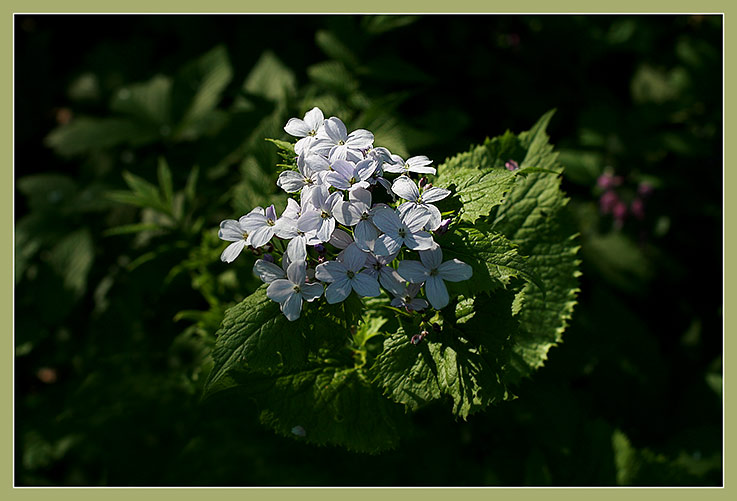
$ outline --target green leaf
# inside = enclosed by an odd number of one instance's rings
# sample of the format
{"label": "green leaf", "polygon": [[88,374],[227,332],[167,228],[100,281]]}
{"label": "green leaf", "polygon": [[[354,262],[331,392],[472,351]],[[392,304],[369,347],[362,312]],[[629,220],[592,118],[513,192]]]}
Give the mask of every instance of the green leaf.
{"label": "green leaf", "polygon": [[343,446],[356,452],[375,453],[394,447],[399,439],[399,429],[403,419],[402,407],[387,400],[376,387],[371,384],[363,370],[331,365],[318,365],[304,370],[284,372],[274,376],[251,376],[238,380],[245,394],[254,398],[262,408],[261,421],[282,435],[318,445],[330,444]]}
{"label": "green leaf", "polygon": [[[546,174],[533,173],[515,184],[506,201],[499,209],[492,229],[503,233],[517,246],[520,253],[527,256],[526,262],[529,272],[542,283],[542,289],[529,283],[518,293],[525,296],[519,307],[520,332],[516,339],[510,377],[515,380],[528,375],[543,364],[550,348],[561,341],[563,332],[572,313],[578,290],[579,263],[577,256],[576,228],[567,210],[567,200],[560,189],[560,177]],[[531,143],[537,142],[536,162],[560,168],[555,163],[554,153],[538,140],[544,135],[544,130],[538,129],[536,134],[528,134],[524,137]],[[540,151],[548,151],[548,155],[542,155]]]}
{"label": "green leaf", "polygon": [[405,321],[400,329],[385,340],[384,349],[377,358],[372,368],[374,379],[383,389],[385,396],[414,410],[445,395],[452,399],[454,414],[465,419],[468,415],[484,408],[493,402],[510,398],[502,377],[507,354],[505,346],[514,331],[515,322],[511,315],[512,292],[501,291],[491,296],[480,296],[474,305],[475,315],[462,324],[445,322],[440,333],[432,332],[417,345],[411,344],[411,337],[419,331],[419,326]]}
{"label": "green leaf", "polygon": [[473,267],[473,276],[469,280],[457,283],[456,289],[464,291],[464,295],[470,296],[482,292],[488,292],[496,288],[500,285],[507,285],[512,277],[521,276],[542,286],[540,282],[531,274],[526,264],[525,258],[519,255],[516,247],[503,234],[490,232],[487,225],[479,223],[476,227],[468,226],[457,226],[444,235],[436,238],[443,251],[443,260],[458,259]]}
{"label": "green leaf", "polygon": [[174,122],[178,124],[177,135],[195,135],[199,133],[198,124],[214,111],[220,101],[223,92],[232,79],[233,72],[225,46],[218,46],[183,67],[176,76],[172,90],[173,111],[175,116]]}
{"label": "green leaf", "polygon": [[246,92],[257,95],[276,102],[284,102],[295,94],[296,90],[296,78],[292,70],[285,66],[277,56],[272,52],[267,50],[261,56],[254,66],[243,84],[243,88]]}
{"label": "green leaf", "polygon": [[503,202],[506,194],[515,183],[516,173],[503,167],[492,167],[493,161],[486,146],[479,146],[467,152],[448,160],[442,165],[438,167],[438,177],[434,185],[451,190],[454,194],[458,196],[462,205],[459,215],[459,220],[473,223],[479,218],[484,218],[490,215],[492,209]]}
{"label": "green leaf", "polygon": [[166,205],[173,209],[173,189],[172,174],[164,157],[160,157],[158,163],[157,173],[159,185],[163,196],[163,199]]}
{"label": "green leaf", "polygon": [[101,150],[122,144],[128,144],[134,146],[140,146],[154,141],[159,138],[160,131],[150,126],[146,126],[132,119],[118,118],[109,118],[101,119],[86,117],[78,117],[67,124],[54,129],[45,139],[45,144],[53,149],[58,154],[62,156],[71,156],[88,152]]}
{"label": "green leaf", "polygon": [[82,228],[66,236],[55,246],[50,251],[50,264],[63,279],[64,285],[74,296],[79,297],[85,292],[87,284],[87,278],[94,259],[94,248],[91,234],[87,228]]}
{"label": "green leaf", "polygon": [[149,124],[156,128],[169,124],[171,119],[171,91],[172,83],[170,78],[159,75],[146,82],[127,86],[119,89],[112,98],[109,108],[114,112],[130,116],[138,122]]}

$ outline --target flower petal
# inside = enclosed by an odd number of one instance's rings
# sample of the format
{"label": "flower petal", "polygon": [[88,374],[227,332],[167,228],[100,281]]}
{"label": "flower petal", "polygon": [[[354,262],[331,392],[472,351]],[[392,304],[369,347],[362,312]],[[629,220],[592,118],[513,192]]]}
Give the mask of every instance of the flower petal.
{"label": "flower petal", "polygon": [[336,261],[328,261],[317,266],[315,270],[315,277],[322,282],[335,282],[343,279],[347,279],[347,267],[342,262]]}
{"label": "flower petal", "polygon": [[313,130],[317,131],[323,124],[324,120],[324,116],[322,111],[318,107],[314,107],[307,112],[304,117],[304,122]]}
{"label": "flower petal", "polygon": [[334,282],[329,285],[325,291],[325,296],[328,303],[333,304],[341,302],[345,300],[351,292],[352,288],[351,280],[350,280],[344,275],[342,279]]}
{"label": "flower petal", "polygon": [[306,245],[306,239],[303,235],[298,235],[291,239],[287,247],[287,255],[291,261],[306,261],[307,256]]}
{"label": "flower petal", "polygon": [[322,242],[328,242],[335,228],[336,224],[335,219],[331,217],[325,218],[320,218],[321,221],[320,226],[317,230],[316,237]]}
{"label": "flower petal", "polygon": [[404,240],[404,244],[410,249],[419,251],[426,250],[430,249],[435,243],[430,233],[423,231],[419,231],[415,233],[407,234]]}
{"label": "flower petal", "polygon": [[380,230],[387,234],[396,236],[398,230],[402,223],[395,211],[389,208],[383,208],[385,209],[380,209],[375,212],[372,219],[374,225]]}
{"label": "flower petal", "polygon": [[270,283],[267,289],[267,296],[274,301],[281,303],[287,300],[288,297],[295,294],[293,283],[286,279],[277,279]]}
{"label": "flower petal", "polygon": [[472,267],[469,265],[457,259],[452,259],[441,264],[438,269],[439,275],[443,280],[456,282],[470,279],[473,273]]}
{"label": "flower petal", "polygon": [[297,227],[299,231],[305,232],[311,231],[315,231],[320,227],[322,219],[320,211],[315,210],[310,210],[306,211],[303,211],[297,222]]}
{"label": "flower petal", "polygon": [[339,173],[348,180],[355,175],[356,166],[353,163],[346,160],[336,160],[332,165],[333,170],[338,173]]}
{"label": "flower petal", "polygon": [[355,167],[355,172],[360,180],[367,180],[373,175],[376,170],[376,166],[375,162],[371,159],[366,159],[357,163]]}
{"label": "flower petal", "polygon": [[354,236],[356,244],[361,250],[368,251],[374,248],[375,242],[379,235],[379,231],[370,221],[364,220],[359,220],[354,229]]}
{"label": "flower petal", "polygon": [[353,238],[346,232],[337,228],[333,233],[329,241],[330,244],[340,249],[344,249],[349,246],[353,242]]}
{"label": "flower petal", "polygon": [[259,258],[254,265],[253,270],[256,275],[265,283],[270,283],[278,279],[285,279],[286,275],[283,269],[275,264]]}
{"label": "flower petal", "polygon": [[361,221],[361,213],[357,207],[353,203],[339,200],[336,204],[333,210],[334,217],[342,224],[348,226],[353,226]]}
{"label": "flower petal", "polygon": [[365,273],[357,273],[351,281],[353,290],[355,290],[358,295],[364,297],[378,297],[381,293],[378,281],[376,279]]}
{"label": "flower petal", "polygon": [[436,243],[430,249],[419,252],[420,259],[426,268],[430,270],[438,269],[441,265],[443,257],[441,247]]}
{"label": "flower petal", "polygon": [[397,252],[398,252],[402,245],[403,241],[400,237],[388,234],[380,235],[375,241],[373,251],[378,256],[388,256]]}
{"label": "flower petal", "polygon": [[406,281],[395,269],[388,267],[383,267],[379,273],[379,281],[381,286],[394,295],[400,295],[404,289],[404,282]]}
{"label": "flower petal", "polygon": [[285,131],[289,134],[296,137],[304,137],[308,135],[311,129],[311,127],[304,121],[300,119],[296,118],[290,118],[284,128]]}
{"label": "flower petal", "polygon": [[420,311],[428,307],[428,302],[424,299],[418,298],[414,298],[416,299],[412,299],[407,305],[407,308],[413,311]]}
{"label": "flower petal", "polygon": [[371,208],[372,202],[372,196],[371,192],[366,189],[362,188],[356,188],[349,193],[349,200],[362,210],[367,210]]}
{"label": "flower petal", "polygon": [[442,279],[438,276],[429,276],[425,284],[425,295],[432,306],[436,309],[441,309],[449,304],[449,296],[445,285]]}
{"label": "flower petal", "polygon": [[437,187],[432,187],[422,192],[422,198],[423,202],[427,203],[431,203],[436,202],[445,198],[450,195],[450,191],[446,189]]}
{"label": "flower petal", "polygon": [[392,185],[392,190],[395,194],[403,199],[415,202],[419,199],[420,195],[417,185],[408,176],[401,176],[396,179]]}
{"label": "flower petal", "polygon": [[411,283],[421,283],[427,280],[429,276],[429,271],[420,261],[410,260],[404,260],[399,262],[397,271],[402,278]]}
{"label": "flower petal", "polygon": [[324,288],[322,283],[314,283],[310,284],[304,284],[301,288],[301,294],[304,300],[310,302],[321,296],[324,292]]}
{"label": "flower petal", "polygon": [[281,310],[285,316],[289,321],[293,321],[299,318],[301,312],[302,302],[302,294],[294,292],[293,294],[288,297],[281,305]]}
{"label": "flower petal", "polygon": [[232,220],[225,220],[221,222],[220,227],[218,234],[219,238],[223,240],[234,242],[239,240],[243,240],[243,236],[244,230],[242,229],[237,221],[230,219]]}
{"label": "flower petal", "polygon": [[306,261],[296,261],[291,263],[287,269],[287,276],[290,282],[297,286],[301,286],[305,283],[306,275]]}
{"label": "flower petal", "polygon": [[300,190],[305,185],[304,176],[296,171],[286,170],[280,174],[277,180],[277,185],[288,193],[294,193]]}
{"label": "flower petal", "polygon": [[372,146],[374,139],[374,135],[370,131],[363,129],[357,129],[348,135],[345,141],[352,149],[366,149]]}
{"label": "flower petal", "polygon": [[365,266],[367,254],[355,245],[350,245],[343,251],[343,262],[348,270],[355,272],[357,272]]}
{"label": "flower petal", "polygon": [[234,242],[227,246],[224,250],[221,255],[221,261],[228,263],[232,262],[236,259],[243,249],[246,243],[244,239],[239,240]]}
{"label": "flower petal", "polygon": [[348,137],[347,130],[343,122],[338,117],[331,117],[324,122],[321,132],[322,133],[321,137],[329,138],[333,144],[337,144],[341,141],[345,141]]}
{"label": "flower petal", "polygon": [[264,245],[269,242],[274,235],[275,231],[275,227],[266,225],[258,228],[249,234],[250,245],[254,247],[260,247]]}

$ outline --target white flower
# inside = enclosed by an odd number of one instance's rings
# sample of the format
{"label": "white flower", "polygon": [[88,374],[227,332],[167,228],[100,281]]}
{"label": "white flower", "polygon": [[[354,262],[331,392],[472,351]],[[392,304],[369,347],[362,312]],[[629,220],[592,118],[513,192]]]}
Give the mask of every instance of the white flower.
{"label": "white flower", "polygon": [[410,311],[420,311],[428,307],[428,303],[425,299],[415,298],[421,288],[421,284],[409,284],[408,286],[404,286],[395,293],[394,291],[390,291],[395,297],[390,304],[397,308],[404,308]]}
{"label": "white flower", "polygon": [[376,211],[373,217],[373,224],[384,233],[376,239],[374,246],[374,254],[382,256],[387,256],[397,253],[403,244],[413,250],[426,250],[431,248],[434,243],[431,234],[423,230],[428,220],[428,216],[425,211],[413,208],[400,216],[394,211],[388,208],[383,208]]}
{"label": "white flower", "polygon": [[353,190],[359,188],[368,188],[370,185],[367,180],[372,176],[376,168],[375,162],[369,159],[365,159],[356,163],[344,160],[335,160],[332,165],[333,171],[329,172],[325,175],[325,181],[332,186],[341,190]]}
{"label": "white flower", "polygon": [[366,269],[364,272],[375,278],[378,278],[380,285],[390,292],[395,295],[399,294],[404,288],[404,284],[405,280],[398,274],[396,270],[388,265],[396,258],[397,254],[386,256],[377,256],[370,252],[366,258]]}
{"label": "white flower", "polygon": [[302,138],[295,145],[295,153],[299,155],[308,150],[323,127],[324,117],[322,111],[316,107],[306,113],[303,120],[296,118],[289,119],[284,129],[287,133],[293,136]]}
{"label": "white flower", "polygon": [[430,202],[436,202],[445,198],[450,194],[450,190],[436,187],[432,187],[425,190],[421,193],[413,180],[406,176],[401,176],[394,181],[392,187],[392,191],[401,198],[409,201],[399,206],[398,211],[402,214],[412,208],[418,208],[428,213],[430,217],[426,227],[432,231],[436,230],[440,225],[442,221],[442,217],[440,211]]}
{"label": "white flower", "polygon": [[341,201],[336,204],[335,209],[335,217],[342,224],[349,226],[355,226],[354,231],[355,242],[362,251],[369,251],[373,250],[375,240],[379,235],[379,231],[371,221],[374,212],[371,208],[372,202],[372,195],[367,189],[357,188],[349,192],[349,201]]}
{"label": "white flower", "polygon": [[271,282],[267,289],[267,296],[274,301],[280,303],[280,309],[289,321],[293,321],[299,318],[303,300],[310,302],[321,296],[323,292],[323,285],[318,283],[310,284],[306,283],[306,262],[295,262],[290,264],[287,270],[287,279],[276,279]]}
{"label": "white flower", "polygon": [[331,162],[342,159],[343,160],[348,159],[356,162],[363,159],[363,151],[372,147],[374,139],[374,135],[366,129],[359,129],[348,134],[345,126],[341,120],[335,117],[331,117],[325,121],[323,127],[317,134],[317,139],[311,146],[311,150],[316,153],[329,157]]}
{"label": "white flower", "polygon": [[312,195],[311,206],[302,206],[302,213],[299,218],[297,224],[298,230],[307,233],[315,231],[318,239],[322,242],[328,242],[335,228],[336,223],[333,213],[335,205],[342,199],[343,195],[340,191],[330,194],[325,186],[321,186],[312,191]]}
{"label": "white flower", "polygon": [[383,169],[386,172],[405,174],[412,172],[426,174],[436,174],[436,169],[428,166],[433,162],[427,156],[415,156],[410,158],[405,162],[399,155],[391,155],[392,163],[385,162]]}
{"label": "white flower", "polygon": [[243,216],[239,221],[229,219],[221,222],[218,234],[219,238],[223,240],[233,242],[221,253],[221,259],[223,262],[230,263],[236,259],[246,245],[251,245],[249,232],[240,222],[247,216]]}
{"label": "white flower", "polygon": [[244,216],[239,220],[239,224],[249,233],[250,243],[253,247],[260,247],[269,242],[276,232],[276,226],[277,219],[275,210],[273,204],[265,209],[261,207],[257,207],[248,214]]}
{"label": "white flower", "polygon": [[419,252],[421,261],[406,260],[399,263],[397,270],[400,275],[409,282],[413,284],[425,283],[425,294],[433,308],[440,309],[446,306],[450,300],[444,281],[458,282],[469,279],[473,274],[471,266],[456,259],[442,262],[442,249],[436,244],[429,250]]}
{"label": "white flower", "polygon": [[277,185],[288,193],[295,193],[302,190],[301,196],[309,198],[311,190],[316,186],[322,184],[323,170],[313,170],[312,166],[316,164],[312,162],[307,162],[305,156],[304,152],[298,156],[297,162],[298,172],[290,170],[286,170],[281,173],[277,180]]}
{"label": "white flower", "polygon": [[366,273],[360,273],[366,262],[366,254],[354,245],[350,245],[344,250],[343,261],[330,261],[316,266],[315,276],[318,280],[331,283],[325,291],[325,296],[328,303],[333,304],[341,302],[347,298],[352,289],[360,296],[369,297],[378,297],[381,293],[378,281]]}
{"label": "white flower", "polygon": [[284,279],[287,277],[286,270],[288,268],[290,260],[285,256],[282,261],[282,267],[278,266],[274,263],[259,258],[254,264],[253,271],[264,283],[271,283],[275,280],[280,279]]}

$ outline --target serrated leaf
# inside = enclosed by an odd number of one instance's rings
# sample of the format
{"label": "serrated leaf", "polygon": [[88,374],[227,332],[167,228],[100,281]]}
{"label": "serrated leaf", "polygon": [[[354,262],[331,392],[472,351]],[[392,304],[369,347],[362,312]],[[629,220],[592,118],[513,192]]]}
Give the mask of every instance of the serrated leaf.
{"label": "serrated leaf", "polygon": [[510,377],[515,380],[528,375],[543,364],[550,348],[559,342],[575,305],[579,274],[577,254],[578,246],[575,240],[576,229],[566,210],[567,201],[560,189],[560,177],[547,174],[532,174],[515,186],[508,196],[507,202],[500,207],[493,229],[502,232],[519,247],[519,252],[528,256],[526,261],[529,271],[543,283],[544,291],[536,286],[529,284],[522,289],[524,300],[519,308],[520,332],[515,341],[513,362],[514,370],[510,370]]}
{"label": "serrated leaf", "polygon": [[439,176],[434,184],[439,187],[449,189],[460,198],[462,205],[459,215],[459,220],[473,223],[479,218],[484,218],[490,215],[492,209],[503,202],[506,194],[514,184],[516,176],[515,172],[502,168],[488,167],[492,161],[485,146],[480,146],[469,152],[448,161],[438,168]]}
{"label": "serrated leaf", "polygon": [[453,414],[463,418],[486,407],[492,402],[509,398],[503,376],[507,353],[504,347],[513,333],[515,323],[511,315],[512,294],[507,291],[501,291],[491,296],[483,296],[475,300],[484,304],[475,304],[474,308],[478,313],[462,324],[445,323],[440,333],[432,332],[417,345],[411,343],[411,337],[420,329],[411,323],[404,321],[401,328],[385,340],[384,349],[371,368],[374,379],[383,389],[384,394],[394,401],[415,410],[429,402],[444,396],[450,397],[453,402]]}
{"label": "serrated leaf", "polygon": [[[266,284],[237,305],[227,310],[217,337],[212,356],[214,365],[206,386],[206,393],[213,393],[233,385],[229,372],[269,373],[274,374],[306,367],[309,362],[328,354],[333,357],[344,356],[346,361],[351,361],[350,354],[346,347],[349,340],[351,327],[356,326],[361,315],[362,303],[354,293],[343,303],[332,305],[324,303],[304,303],[300,317],[294,321],[290,321],[280,312],[279,304],[266,297]],[[340,348],[346,348],[344,353],[340,353]]]}
{"label": "serrated leaf", "polygon": [[282,435],[320,445],[339,445],[356,452],[375,453],[394,447],[399,438],[399,425],[402,419],[402,407],[389,401],[381,395],[380,391],[369,382],[363,370],[347,367],[327,365],[270,376],[259,377],[250,376],[239,380],[246,394],[254,398],[262,408],[261,421]]}

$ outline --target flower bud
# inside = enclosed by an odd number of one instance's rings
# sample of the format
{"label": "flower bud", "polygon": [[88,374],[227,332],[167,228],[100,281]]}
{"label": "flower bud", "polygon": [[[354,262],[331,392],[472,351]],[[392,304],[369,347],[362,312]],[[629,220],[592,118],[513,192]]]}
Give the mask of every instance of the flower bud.
{"label": "flower bud", "polygon": [[265,253],[262,258],[263,260],[268,262],[273,263],[275,262],[274,257],[269,253]]}
{"label": "flower bud", "polygon": [[645,214],[644,209],[644,201],[639,198],[635,198],[631,203],[630,207],[630,211],[636,218],[640,220],[644,219]]}
{"label": "flower bud", "polygon": [[601,195],[599,202],[601,214],[608,214],[612,213],[615,207],[619,201],[619,199],[615,192],[611,191],[608,191]]}
{"label": "flower bud", "polygon": [[326,248],[321,244],[316,244],[314,247],[315,251],[319,253],[317,254],[324,255],[326,252]]}
{"label": "flower bud", "polygon": [[510,159],[505,163],[505,167],[510,171],[515,171],[519,169],[519,164],[515,161]]}
{"label": "flower bud", "polygon": [[421,334],[417,334],[413,336],[410,341],[413,345],[417,345],[422,341],[423,337]]}
{"label": "flower bud", "polygon": [[450,218],[442,220],[440,226],[433,232],[437,235],[442,235],[446,233],[451,222],[452,222],[452,218]]}
{"label": "flower bud", "polygon": [[650,183],[646,182],[641,182],[638,186],[638,191],[637,189],[638,195],[639,195],[643,197],[647,197],[651,195],[654,190],[654,188]]}
{"label": "flower bud", "polygon": [[428,183],[428,179],[424,176],[420,178],[418,182],[418,185],[420,189],[424,189],[425,187]]}

